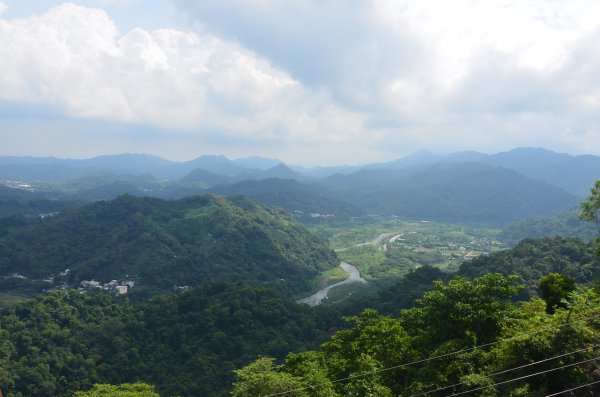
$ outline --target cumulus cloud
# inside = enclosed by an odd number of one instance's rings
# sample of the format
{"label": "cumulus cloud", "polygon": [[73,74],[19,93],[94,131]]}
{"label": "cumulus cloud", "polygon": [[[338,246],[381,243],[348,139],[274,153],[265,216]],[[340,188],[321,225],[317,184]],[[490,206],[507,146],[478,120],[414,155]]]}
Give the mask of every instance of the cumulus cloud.
{"label": "cumulus cloud", "polygon": [[[421,148],[443,151],[470,149],[492,152],[519,146],[539,146],[575,152],[600,151],[600,82],[596,76],[600,65],[600,4],[594,0],[551,1],[543,0],[458,0],[446,3],[435,0],[291,0],[283,2],[260,0],[172,0],[189,23],[187,29],[132,30],[120,33],[105,11],[67,3],[33,18],[6,20],[0,14],[0,58],[9,61],[0,63],[0,101],[52,107],[74,118],[99,119],[148,126],[214,142],[239,143],[255,154],[285,153],[294,161],[314,154],[330,162],[387,160]],[[137,0],[80,0],[80,4],[102,6],[117,13],[115,5],[133,3]]]}
{"label": "cumulus cloud", "polygon": [[212,34],[201,34],[165,29],[150,32],[137,28],[121,36],[105,11],[65,3],[39,16],[17,20],[0,20],[0,58],[10,61],[0,63],[0,100],[45,104],[64,108],[70,116],[96,118],[146,124],[193,133],[200,131],[215,131],[232,136],[313,142],[317,141],[334,142],[358,135],[362,118],[332,103],[325,91],[307,89],[287,73],[272,66],[270,62],[232,41],[224,40]]}
{"label": "cumulus cloud", "polygon": [[348,3],[341,0],[320,1],[300,0],[274,4],[260,0],[225,0],[218,2],[203,0],[175,0],[179,7],[209,31],[238,41],[248,48],[271,60],[303,84],[328,90],[337,104],[349,110],[366,114],[366,128],[375,128],[385,144],[405,151],[422,146],[442,150],[469,148],[492,151],[521,145],[548,146],[576,151],[595,150],[582,139],[571,139],[567,149],[564,138],[580,131],[578,137],[594,136],[600,124],[598,90],[599,80],[588,72],[600,68],[600,60],[595,54],[596,35],[600,28],[600,3],[590,0],[563,2],[540,0],[511,1],[507,0],[441,2],[436,0],[367,0]]}

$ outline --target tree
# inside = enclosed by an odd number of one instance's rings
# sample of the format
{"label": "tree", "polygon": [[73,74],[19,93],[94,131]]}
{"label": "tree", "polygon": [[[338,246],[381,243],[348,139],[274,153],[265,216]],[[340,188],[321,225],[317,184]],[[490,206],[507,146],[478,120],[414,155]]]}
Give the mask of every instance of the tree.
{"label": "tree", "polygon": [[596,180],[595,184],[590,190],[591,194],[579,205],[581,205],[580,218],[587,221],[597,222],[599,221],[600,199],[600,180]]}
{"label": "tree", "polygon": [[500,274],[489,274],[471,281],[463,277],[457,277],[446,284],[440,281],[434,281],[434,289],[425,293],[422,298],[417,300],[415,307],[401,311],[401,323],[408,332],[420,339],[423,347],[436,346],[450,340],[466,340],[468,344],[480,344],[492,341],[496,338],[501,329],[501,321],[515,308],[509,300],[522,288],[516,285],[518,277],[514,276],[505,277]]}
{"label": "tree", "polygon": [[129,384],[116,385],[102,384],[96,384],[88,391],[80,391],[75,393],[74,397],[160,397],[159,394],[154,391],[154,386],[143,383],[131,383]]}
{"label": "tree", "polygon": [[[582,220],[599,223],[600,219],[600,180],[596,180],[595,184],[590,190],[590,195],[580,204],[581,208],[579,215]],[[600,245],[598,245],[596,253],[599,258],[600,256]]]}
{"label": "tree", "polygon": [[288,373],[280,371],[280,368],[274,365],[275,358],[266,357],[262,357],[251,363],[242,369],[234,371],[236,375],[237,380],[234,384],[234,388],[231,394],[234,397],[257,397],[275,394],[282,393],[289,397],[308,397],[308,395],[299,379]]}
{"label": "tree", "polygon": [[539,283],[539,287],[542,297],[546,303],[546,312],[550,314],[554,313],[557,307],[566,307],[565,299],[569,296],[567,295],[576,289],[576,284],[574,279],[565,275],[556,273],[552,273],[540,279]]}

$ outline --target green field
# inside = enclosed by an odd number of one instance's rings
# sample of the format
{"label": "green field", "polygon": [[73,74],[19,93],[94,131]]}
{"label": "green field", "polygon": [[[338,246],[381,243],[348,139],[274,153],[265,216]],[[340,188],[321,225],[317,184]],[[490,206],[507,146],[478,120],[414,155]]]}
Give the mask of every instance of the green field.
{"label": "green field", "polygon": [[452,224],[424,221],[408,221],[390,217],[378,217],[373,216],[343,221],[332,221],[311,226],[312,231],[328,239],[331,247],[336,251],[340,259],[355,265],[366,280],[375,285],[387,285],[398,279],[411,270],[424,265],[429,265],[448,271],[455,271],[462,262],[482,254],[486,254],[502,248],[498,240],[501,230],[484,226]]}

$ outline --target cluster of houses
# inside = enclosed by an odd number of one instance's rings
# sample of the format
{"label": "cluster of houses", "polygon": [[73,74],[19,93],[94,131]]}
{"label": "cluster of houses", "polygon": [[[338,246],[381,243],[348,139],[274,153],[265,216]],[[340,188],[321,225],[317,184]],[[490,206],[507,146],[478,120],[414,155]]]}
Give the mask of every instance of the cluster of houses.
{"label": "cluster of houses", "polygon": [[104,291],[113,294],[117,296],[124,295],[128,293],[130,289],[134,287],[134,281],[126,279],[121,281],[113,280],[107,283],[103,284],[97,281],[93,280],[85,280],[80,282],[80,287],[77,288],[81,293],[95,289]]}

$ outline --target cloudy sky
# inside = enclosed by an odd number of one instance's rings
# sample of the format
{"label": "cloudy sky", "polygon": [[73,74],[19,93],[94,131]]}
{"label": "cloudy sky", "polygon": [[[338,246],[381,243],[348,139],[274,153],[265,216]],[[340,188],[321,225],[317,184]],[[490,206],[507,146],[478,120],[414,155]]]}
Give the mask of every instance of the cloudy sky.
{"label": "cloudy sky", "polygon": [[144,152],[184,161],[205,154],[224,154],[232,158],[255,155],[279,158],[291,164],[351,164],[394,159],[421,149],[442,152],[474,150],[490,153],[526,146],[545,147],[559,152],[600,154],[600,2],[593,0],[369,0],[85,0],[66,2],[55,0],[0,0],[0,155],[24,155],[84,158],[109,153]]}

